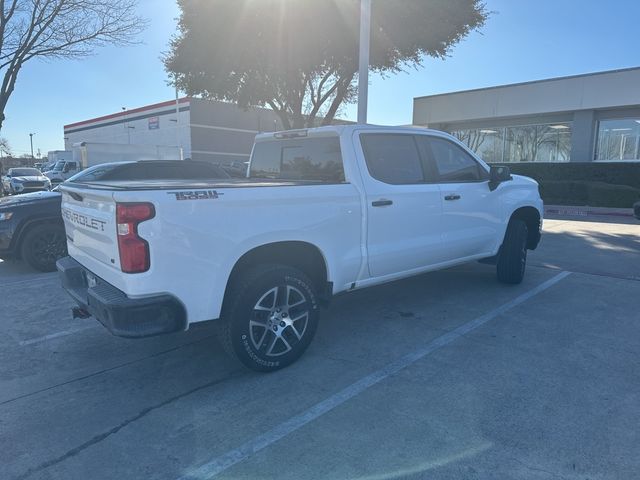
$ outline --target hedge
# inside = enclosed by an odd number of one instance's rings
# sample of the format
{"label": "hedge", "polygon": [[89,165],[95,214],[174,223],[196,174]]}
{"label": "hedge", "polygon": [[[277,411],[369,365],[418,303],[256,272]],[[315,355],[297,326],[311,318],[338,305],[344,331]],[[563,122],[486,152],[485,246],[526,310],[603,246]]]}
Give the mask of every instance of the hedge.
{"label": "hedge", "polygon": [[545,203],[556,205],[569,205],[582,206],[630,208],[634,203],[640,199],[640,190],[626,185],[615,185],[602,182],[574,181],[555,181],[551,180],[540,183],[540,193]]}
{"label": "hedge", "polygon": [[608,162],[604,163],[594,162],[585,163],[571,162],[569,163],[507,163],[501,164],[509,167],[514,174],[524,175],[535,179],[540,185],[540,193],[546,204],[603,207],[631,208],[634,202],[640,200],[640,162]]}

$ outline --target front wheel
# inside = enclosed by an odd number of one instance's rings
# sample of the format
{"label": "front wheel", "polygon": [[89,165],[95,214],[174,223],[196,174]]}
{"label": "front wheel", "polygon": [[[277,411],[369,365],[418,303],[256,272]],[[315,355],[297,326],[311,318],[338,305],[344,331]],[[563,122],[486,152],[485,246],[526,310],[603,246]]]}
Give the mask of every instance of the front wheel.
{"label": "front wheel", "polygon": [[308,277],[300,271],[291,267],[276,265],[263,265],[251,269],[230,291],[223,310],[220,337],[225,350],[239,359],[244,365],[253,370],[263,372],[273,371],[286,367],[298,359],[308,347],[316,331],[319,319],[318,304],[314,286]]}
{"label": "front wheel", "polygon": [[508,225],[503,244],[500,253],[497,265],[497,277],[500,282],[510,284],[518,284],[522,282],[526,268],[527,250],[528,228],[524,221],[517,219],[512,219]]}

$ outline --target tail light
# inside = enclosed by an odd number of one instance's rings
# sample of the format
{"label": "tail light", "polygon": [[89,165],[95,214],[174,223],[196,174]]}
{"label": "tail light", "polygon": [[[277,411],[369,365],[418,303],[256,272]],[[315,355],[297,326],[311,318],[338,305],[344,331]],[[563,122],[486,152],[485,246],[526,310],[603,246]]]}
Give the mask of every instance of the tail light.
{"label": "tail light", "polygon": [[152,218],[156,215],[154,207],[151,203],[116,203],[116,213],[117,233],[121,270],[125,273],[141,273],[150,269],[150,256],[148,243],[138,235],[138,225],[143,222]]}

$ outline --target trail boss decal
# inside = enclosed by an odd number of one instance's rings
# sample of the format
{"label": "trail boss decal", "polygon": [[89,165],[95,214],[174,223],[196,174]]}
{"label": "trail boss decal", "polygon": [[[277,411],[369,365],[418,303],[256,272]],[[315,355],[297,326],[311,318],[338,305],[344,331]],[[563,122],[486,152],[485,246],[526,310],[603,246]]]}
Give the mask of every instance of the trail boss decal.
{"label": "trail boss decal", "polygon": [[224,193],[219,193],[214,190],[199,190],[195,191],[168,192],[166,193],[169,195],[175,195],[176,200],[180,201],[187,200],[205,200],[218,199]]}

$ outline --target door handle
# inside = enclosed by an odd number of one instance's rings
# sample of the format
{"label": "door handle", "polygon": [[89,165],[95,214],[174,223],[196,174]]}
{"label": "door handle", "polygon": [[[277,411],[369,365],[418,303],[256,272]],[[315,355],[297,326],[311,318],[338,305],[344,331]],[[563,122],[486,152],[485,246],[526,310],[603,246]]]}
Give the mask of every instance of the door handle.
{"label": "door handle", "polygon": [[373,201],[371,206],[376,207],[389,206],[393,204],[393,201],[391,200],[382,199],[381,200]]}
{"label": "door handle", "polygon": [[444,199],[448,201],[459,200],[461,197],[461,195],[457,194],[449,194],[444,197]]}

